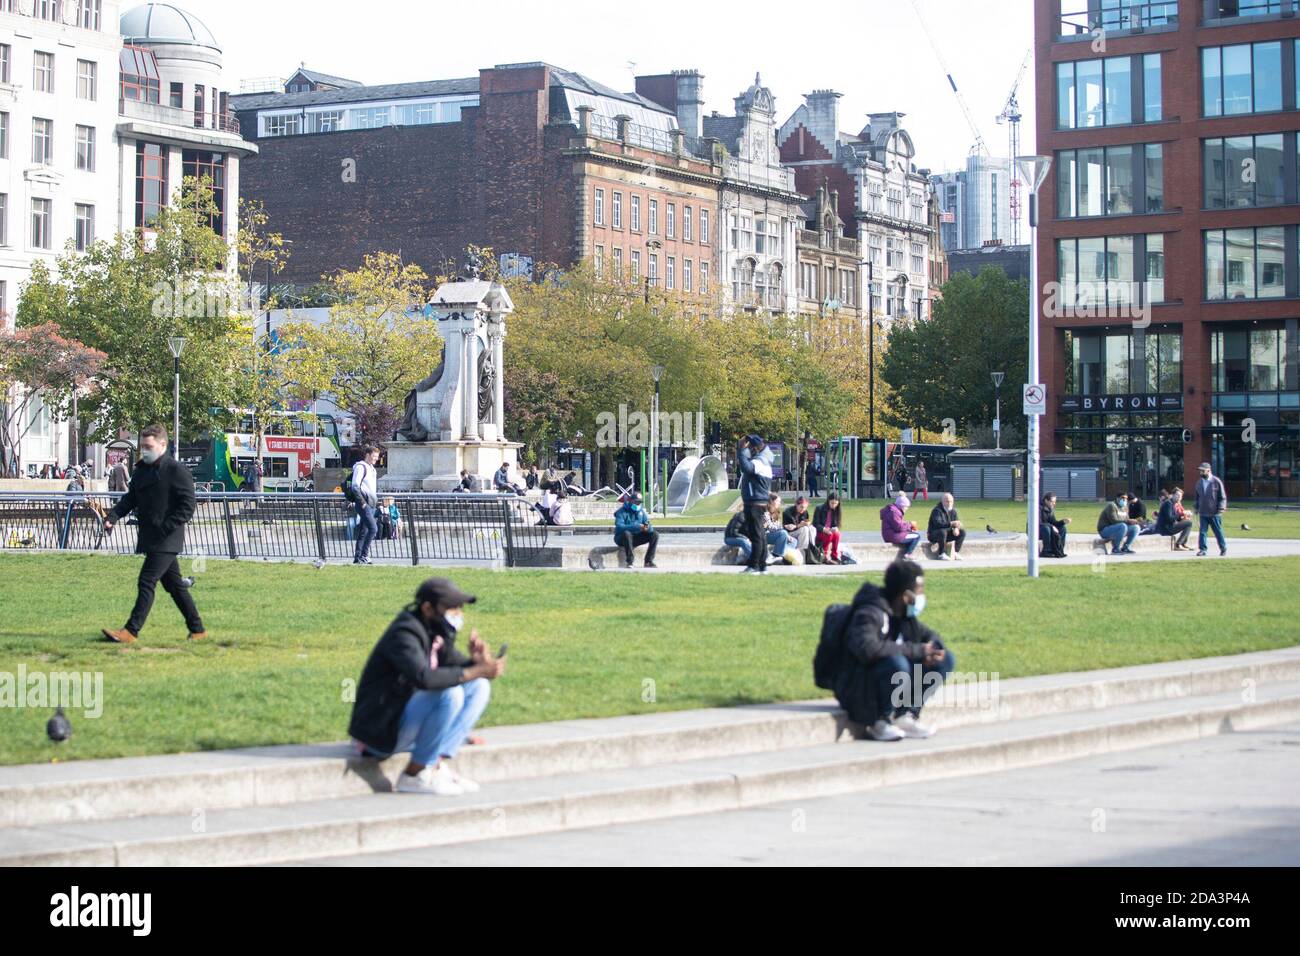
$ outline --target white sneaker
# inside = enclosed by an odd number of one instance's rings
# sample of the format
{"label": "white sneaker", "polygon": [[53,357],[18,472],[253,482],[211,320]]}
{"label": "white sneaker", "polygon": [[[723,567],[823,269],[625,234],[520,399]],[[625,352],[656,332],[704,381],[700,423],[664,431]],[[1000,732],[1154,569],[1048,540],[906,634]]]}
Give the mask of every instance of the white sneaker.
{"label": "white sneaker", "polygon": [[903,739],[904,734],[887,720],[882,719],[877,721],[867,729],[867,735],[872,739],[879,741],[895,741]]}
{"label": "white sneaker", "polygon": [[396,787],[397,792],[427,794],[443,796],[461,795],[465,792],[461,785],[454,780],[448,768],[442,766],[437,769],[426,767],[414,776],[404,773],[400,773]]}
{"label": "white sneaker", "polygon": [[951,558],[945,553],[941,552],[936,556],[935,560],[942,561],[947,561]]}
{"label": "white sneaker", "polygon": [[479,792],[481,788],[477,782],[462,776],[450,765],[444,764],[452,780],[461,787],[463,792],[468,793],[472,793]]}
{"label": "white sneaker", "polygon": [[911,738],[928,738],[934,735],[934,730],[918,722],[912,714],[904,714],[894,719],[893,725],[903,736]]}

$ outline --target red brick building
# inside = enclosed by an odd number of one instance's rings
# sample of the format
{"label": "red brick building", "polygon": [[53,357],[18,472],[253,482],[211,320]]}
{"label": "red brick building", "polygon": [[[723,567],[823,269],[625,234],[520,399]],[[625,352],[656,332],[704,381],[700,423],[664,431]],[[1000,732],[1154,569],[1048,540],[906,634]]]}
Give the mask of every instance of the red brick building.
{"label": "red brick building", "polygon": [[1044,424],[1044,451],[1104,454],[1110,492],[1136,489],[1153,498],[1160,487],[1194,487],[1198,463],[1209,459],[1234,498],[1297,499],[1298,481],[1300,263],[1298,170],[1300,25],[1290,1],[1264,3],[1210,0],[1099,4],[1094,0],[1035,0],[1038,122],[1036,151],[1053,157],[1053,168],[1040,193],[1039,264],[1043,288],[1040,362],[1050,401]]}

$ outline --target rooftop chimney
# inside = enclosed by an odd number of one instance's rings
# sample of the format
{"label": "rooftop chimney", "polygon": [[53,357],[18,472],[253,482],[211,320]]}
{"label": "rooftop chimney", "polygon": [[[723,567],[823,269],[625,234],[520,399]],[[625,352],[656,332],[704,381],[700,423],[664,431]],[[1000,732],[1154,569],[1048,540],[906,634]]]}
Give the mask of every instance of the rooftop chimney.
{"label": "rooftop chimney", "polygon": [[700,138],[702,130],[702,116],[704,103],[702,93],[703,75],[697,70],[676,70],[671,73],[676,78],[676,114],[679,127],[690,137]]}
{"label": "rooftop chimney", "polygon": [[839,132],[838,101],[842,95],[832,90],[823,89],[813,91],[805,96],[808,118],[807,126],[810,133],[833,155]]}

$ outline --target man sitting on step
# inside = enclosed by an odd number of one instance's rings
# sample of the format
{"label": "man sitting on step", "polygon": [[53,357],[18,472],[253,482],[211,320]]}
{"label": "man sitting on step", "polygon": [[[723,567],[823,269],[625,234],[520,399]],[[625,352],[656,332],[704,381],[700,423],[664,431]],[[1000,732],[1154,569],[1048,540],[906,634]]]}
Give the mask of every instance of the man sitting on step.
{"label": "man sitting on step", "polygon": [[634,566],[634,549],[642,545],[648,545],[644,565],[647,569],[656,567],[654,559],[660,534],[653,529],[649,515],[642,505],[642,494],[634,491],[629,495],[627,501],[614,513],[615,527],[614,539],[617,545],[623,550],[625,567],[630,568]]}
{"label": "man sitting on step", "polygon": [[868,737],[881,741],[896,741],[905,737],[926,738],[934,731],[918,722],[923,703],[953,669],[955,659],[936,633],[918,621],[926,605],[923,569],[915,562],[900,559],[886,568],[883,590],[869,582],[864,583],[853,600],[833,679],[835,696],[851,720],[865,725]]}

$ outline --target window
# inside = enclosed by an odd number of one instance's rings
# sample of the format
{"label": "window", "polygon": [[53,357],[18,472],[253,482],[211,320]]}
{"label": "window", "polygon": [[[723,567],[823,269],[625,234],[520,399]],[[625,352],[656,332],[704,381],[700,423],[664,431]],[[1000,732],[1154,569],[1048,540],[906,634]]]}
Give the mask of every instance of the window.
{"label": "window", "polygon": [[184,102],[183,93],[183,84],[178,82],[171,82],[169,89],[169,104],[172,108],[179,109],[183,109]]}
{"label": "window", "polygon": [[273,136],[296,135],[302,133],[302,114],[282,114],[284,115],[268,116],[264,118],[266,136]]}
{"label": "window", "polygon": [[683,287],[684,291],[689,293],[693,291],[692,262],[690,258],[683,259],[682,271]]}
{"label": "window", "polygon": [[53,120],[33,117],[32,124],[32,163],[49,166],[53,161]]}
{"label": "window", "polygon": [[160,103],[160,81],[156,58],[151,50],[125,44],[119,56],[120,88],[121,98],[156,104]]}
{"label": "window", "polygon": [[1163,175],[1164,169],[1162,144],[1146,144],[1143,148],[1143,181],[1145,189],[1145,212],[1150,213],[1163,212]]}
{"label": "window", "polygon": [[99,30],[101,26],[101,16],[102,0],[79,0],[78,25],[84,29]]}
{"label": "window", "polygon": [[730,249],[736,250],[740,247],[739,218],[733,215],[729,217],[730,229]]}
{"label": "window", "polygon": [[706,295],[709,291],[709,263],[706,261],[700,261],[700,292]]}
{"label": "window", "polygon": [[0,111],[0,159],[7,159],[9,154],[9,112]]}
{"label": "window", "polygon": [[805,299],[812,300],[817,300],[817,267],[814,263],[799,262],[799,296]]}
{"label": "window", "polygon": [[1253,323],[1248,327],[1212,332],[1212,367],[1213,389],[1215,393],[1235,393],[1284,390],[1293,391],[1300,385],[1297,381],[1297,323],[1292,319],[1283,324]]}
{"label": "window", "polygon": [[612,264],[614,273],[616,278],[621,280],[623,277],[623,249],[616,247],[612,251]]}
{"label": "window", "polygon": [[1145,304],[1161,302],[1164,298],[1164,238],[1162,234],[1139,234],[1057,240],[1058,280],[1062,307],[1070,309],[1126,309]]}
{"label": "window", "polygon": [[1068,218],[1159,212],[1163,209],[1163,148],[1161,143],[1090,148],[1057,152],[1057,216]]}
{"label": "window", "polygon": [[604,225],[604,189],[596,189],[594,195],[594,225]]}
{"label": "window", "polygon": [[675,237],[675,204],[669,202],[666,207],[666,236],[671,239]]}
{"label": "window", "polygon": [[[1151,54],[1144,57],[1118,57],[1058,63],[1056,72],[1057,86],[1057,129],[1086,128],[1158,121],[1162,117],[1160,89],[1161,67],[1159,54]],[[1134,118],[1134,104],[1140,104],[1141,118]]]}
{"label": "window", "polygon": [[11,71],[12,49],[10,44],[0,44],[0,83],[7,84],[11,82]]}
{"label": "window", "polygon": [[622,194],[619,192],[614,192],[612,198],[612,225],[614,229],[622,229]]}
{"label": "window", "polygon": [[840,270],[840,300],[846,306],[854,306],[856,303],[856,274],[850,270]]}
{"label": "window", "polygon": [[[329,111],[317,111],[309,114],[310,127],[309,131],[322,133],[338,131],[344,129],[344,112],[340,110],[333,110]],[[223,116],[226,113],[223,108]]]}
{"label": "window", "polygon": [[1275,111],[1283,109],[1282,50],[1281,41],[1202,48],[1202,67],[1203,115],[1209,117]]}
{"label": "window", "polygon": [[31,202],[31,221],[30,244],[33,249],[51,249],[51,211],[52,201],[47,198],[34,198]]}
{"label": "window", "polygon": [[658,255],[652,252],[648,257],[648,267],[649,265],[648,277],[652,283],[658,280]]}
{"label": "window", "polygon": [[77,60],[77,98],[92,101],[97,100],[97,65],[94,61]]}
{"label": "window", "polygon": [[75,224],[74,233],[76,250],[85,252],[94,241],[94,206],[86,204],[75,204]]}
{"label": "window", "polygon": [[[699,241],[703,244],[709,244],[709,213],[708,209],[700,209],[700,227],[699,231],[700,235]],[[702,271],[702,278],[704,274]]]}
{"label": "window", "polygon": [[641,271],[641,254],[639,250],[633,250],[630,255],[631,269],[631,275],[634,280],[640,277]]}
{"label": "window", "polygon": [[666,274],[665,276],[666,288],[670,290],[675,289],[676,261],[675,257],[669,256],[666,260]]}
{"label": "window", "polygon": [[649,234],[653,235],[658,234],[658,201],[654,199],[649,199]]}
{"label": "window", "polygon": [[54,54],[35,50],[33,57],[33,91],[42,92],[50,93],[54,92]]}
{"label": "window", "polygon": [[[0,194],[0,247],[8,246],[8,198],[7,194]],[[0,311],[3,311],[3,302],[0,302]]]}
{"label": "window", "polygon": [[[349,110],[352,129],[374,129],[383,128],[391,125],[391,109],[385,106],[353,109]],[[293,132],[299,132],[296,128]]]}
{"label": "window", "polygon": [[199,128],[204,127],[205,103],[204,87],[200,84],[195,86],[193,105],[194,118],[193,123],[194,127]]}
{"label": "window", "polygon": [[594,266],[596,277],[603,277],[604,253],[604,247],[601,245],[596,245],[594,251]]}
{"label": "window", "polygon": [[765,254],[767,250],[766,221],[760,218],[755,223],[754,250],[760,254]]}
{"label": "window", "polygon": [[630,212],[631,218],[630,227],[632,231],[640,231],[641,227],[640,206],[640,196],[630,196]]}
{"label": "window", "polygon": [[692,208],[686,205],[683,209],[683,240],[688,242],[692,241]]}
{"label": "window", "polygon": [[167,173],[168,151],[166,147],[154,143],[137,142],[136,167],[135,225],[138,229],[150,226],[167,201]]}
{"label": "window", "polygon": [[215,211],[209,224],[218,235],[224,236],[225,184],[225,154],[198,150],[183,150],[182,155],[182,164],[183,176],[201,180],[207,180],[210,185]]}
{"label": "window", "polygon": [[77,125],[76,130],[76,140],[75,169],[84,171],[93,172],[95,168],[95,129],[91,127]]}
{"label": "window", "polygon": [[430,125],[438,123],[438,104],[426,102],[398,107],[399,120],[402,125]]}
{"label": "window", "polygon": [[1288,149],[1294,150],[1296,144],[1294,135],[1272,134],[1268,135],[1207,139],[1202,144],[1203,159],[1204,205],[1207,209],[1240,208],[1279,205],[1287,202],[1285,183],[1285,169],[1297,161],[1293,158],[1288,165],[1285,155]]}
{"label": "window", "polygon": [[1288,262],[1285,250],[1287,226],[1214,230],[1204,233],[1205,269],[1205,298],[1210,301],[1279,298],[1286,295]]}

